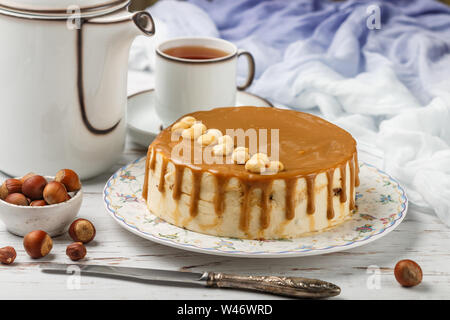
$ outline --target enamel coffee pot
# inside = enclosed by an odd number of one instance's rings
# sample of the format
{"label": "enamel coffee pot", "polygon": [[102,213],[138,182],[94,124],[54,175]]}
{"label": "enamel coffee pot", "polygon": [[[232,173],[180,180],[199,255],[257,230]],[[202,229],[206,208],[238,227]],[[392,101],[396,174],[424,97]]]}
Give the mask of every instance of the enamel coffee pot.
{"label": "enamel coffee pot", "polygon": [[54,175],[60,168],[72,168],[83,178],[93,177],[110,168],[122,153],[126,136],[127,72],[129,49],[134,38],[140,34],[150,36],[154,35],[154,22],[146,11],[131,13],[127,11],[130,0],[0,0],[0,71],[0,170],[12,176],[21,176],[31,171],[44,175]]}

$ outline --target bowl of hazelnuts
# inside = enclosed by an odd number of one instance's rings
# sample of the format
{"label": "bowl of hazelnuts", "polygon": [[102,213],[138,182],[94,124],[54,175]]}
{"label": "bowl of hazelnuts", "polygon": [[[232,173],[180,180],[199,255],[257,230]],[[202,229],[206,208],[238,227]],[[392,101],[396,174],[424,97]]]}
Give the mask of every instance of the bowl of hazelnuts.
{"label": "bowl of hazelnuts", "polygon": [[82,203],[82,196],[81,183],[77,173],[69,169],[62,169],[53,177],[39,175],[34,173],[30,173],[20,178],[4,180],[0,187],[0,217],[9,232],[20,236],[24,236],[34,230],[45,230],[51,237],[60,235],[67,231],[70,224],[78,214]]}

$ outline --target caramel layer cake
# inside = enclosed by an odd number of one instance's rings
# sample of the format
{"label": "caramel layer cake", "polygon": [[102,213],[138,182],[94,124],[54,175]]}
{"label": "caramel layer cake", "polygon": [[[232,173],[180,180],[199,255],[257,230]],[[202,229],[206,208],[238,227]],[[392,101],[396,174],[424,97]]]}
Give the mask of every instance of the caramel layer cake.
{"label": "caramel layer cake", "polygon": [[292,238],[338,225],[347,218],[355,207],[355,186],[359,185],[356,142],[348,132],[318,117],[297,111],[258,107],[230,107],[192,113],[162,131],[148,149],[143,195],[150,211],[167,222],[186,229],[211,235],[250,239],[271,239]]}

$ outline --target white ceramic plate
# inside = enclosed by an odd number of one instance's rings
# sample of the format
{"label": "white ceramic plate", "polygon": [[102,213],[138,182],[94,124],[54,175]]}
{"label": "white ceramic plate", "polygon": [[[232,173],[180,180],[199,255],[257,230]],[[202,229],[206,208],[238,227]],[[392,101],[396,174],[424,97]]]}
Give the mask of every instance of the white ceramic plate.
{"label": "white ceramic plate", "polygon": [[[128,107],[127,111],[128,131],[132,140],[142,146],[147,147],[159,133],[161,129],[161,122],[155,111],[154,104],[154,89],[150,89],[142,92],[137,93],[128,97]],[[237,91],[236,106],[244,106],[246,105],[266,107],[273,107],[273,105],[268,101],[258,96],[242,91]]]}
{"label": "white ceramic plate", "polygon": [[239,257],[269,258],[292,257],[323,254],[345,250],[366,244],[384,236],[397,227],[406,215],[408,202],[404,190],[395,180],[385,173],[374,167],[364,163],[360,164],[360,176],[361,184],[357,189],[357,202],[358,209],[351,219],[331,230],[295,239],[261,241],[226,238],[206,235],[179,228],[164,221],[149,212],[141,195],[145,172],[145,158],[141,158],[119,169],[108,181],[104,189],[104,201],[108,212],[121,226],[135,234],[158,243],[186,250],[209,254]]}

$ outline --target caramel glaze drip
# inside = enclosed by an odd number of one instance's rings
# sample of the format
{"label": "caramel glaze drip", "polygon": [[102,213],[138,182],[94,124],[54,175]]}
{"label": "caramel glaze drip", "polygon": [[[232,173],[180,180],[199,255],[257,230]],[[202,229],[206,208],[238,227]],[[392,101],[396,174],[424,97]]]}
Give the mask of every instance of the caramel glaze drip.
{"label": "caramel glaze drip", "polygon": [[200,171],[192,171],[192,177],[193,183],[191,192],[190,213],[191,217],[195,217],[198,213],[198,203],[200,195],[201,180],[202,176],[202,172]]}
{"label": "caramel glaze drip", "polygon": [[[152,151],[151,154],[152,152],[151,160],[149,166],[150,170],[154,171],[153,170],[155,169],[156,161],[156,150],[152,148],[151,151]],[[149,147],[149,151],[148,153],[150,152],[150,148]]]}
{"label": "caramel glaze drip", "polygon": [[224,210],[224,198],[225,188],[228,182],[228,178],[220,175],[218,175],[215,180],[216,184],[216,189],[214,197],[214,205],[215,211],[218,216],[221,216]]}
{"label": "caramel glaze drip", "polygon": [[326,171],[327,179],[327,218],[330,220],[334,218],[335,214],[334,212],[333,199],[334,194],[333,189],[333,185],[334,169],[330,169]]}
{"label": "caramel glaze drip", "polygon": [[[251,174],[246,171],[242,165],[228,164],[197,164],[181,161],[175,157],[170,158],[175,168],[175,179],[172,196],[176,200],[180,199],[184,169],[189,168],[192,173],[192,186],[190,206],[190,214],[192,218],[197,215],[202,176],[204,172],[208,172],[216,177],[216,189],[214,199],[215,212],[219,217],[224,211],[224,190],[231,177],[237,177],[241,183],[242,196],[241,201],[240,230],[247,231],[251,220],[249,206],[250,196],[254,189],[261,189],[261,201],[260,228],[265,230],[270,224],[272,182],[277,179],[284,179],[286,188],[285,204],[286,212],[286,220],[292,220],[295,216],[295,193],[298,178],[305,178],[307,187],[307,213],[312,215],[315,211],[315,180],[317,175],[322,172],[326,172],[328,182],[327,219],[334,219],[333,198],[334,194],[333,185],[334,168],[339,167],[341,187],[339,193],[341,203],[347,202],[347,194],[346,167],[348,163],[350,170],[350,211],[355,208],[354,194],[355,186],[359,185],[359,168],[357,164],[356,143],[352,137],[345,131],[322,119],[306,113],[272,108],[240,107],[230,107],[189,114],[202,121],[208,128],[217,128],[225,134],[227,129],[247,128],[280,129],[280,161],[284,163],[286,170],[274,176]],[[158,188],[161,193],[164,189],[164,177],[166,172],[168,159],[171,155],[172,148],[180,141],[172,141],[170,127],[161,132],[149,148],[146,167],[146,179],[144,184],[143,193],[148,189],[148,171],[155,171],[156,151],[163,154],[163,160]],[[270,153],[270,142],[267,147]]]}
{"label": "caramel glaze drip", "polygon": [[315,181],[316,176],[314,173],[313,175],[309,175],[305,177],[307,186],[307,213],[312,215],[315,211],[315,191],[314,193]]}
{"label": "caramel glaze drip", "polygon": [[297,179],[287,179],[286,181],[285,179],[286,189],[286,196],[285,200],[286,214],[286,219],[291,220],[295,217],[295,201],[294,197],[295,191],[297,184]]}
{"label": "caramel glaze drip", "polygon": [[349,162],[350,170],[350,202],[349,206],[350,210],[351,210],[355,209],[355,205],[354,196],[353,197],[356,182],[355,175],[355,165],[353,161],[351,161]]}
{"label": "caramel glaze drip", "polygon": [[173,191],[173,199],[178,200],[179,200],[181,196],[182,180],[184,172],[184,167],[177,165],[175,165],[175,181]]}
{"label": "caramel glaze drip", "polygon": [[163,158],[160,174],[160,177],[158,187],[158,191],[162,193],[164,193],[165,179],[166,169],[167,171],[168,159],[164,157]]}
{"label": "caramel glaze drip", "polygon": [[142,195],[145,200],[147,200],[148,194],[148,181],[147,183],[149,176],[150,169],[149,171],[150,165],[151,154],[153,149],[151,149],[149,147],[147,154],[145,168],[145,180],[142,191]]}
{"label": "caramel glaze drip", "polygon": [[347,186],[346,171],[347,163],[346,163],[339,165],[340,171],[341,188],[340,195],[340,201],[341,203],[345,203],[347,200]]}
{"label": "caramel glaze drip", "polygon": [[270,182],[265,182],[260,184],[259,187],[261,191],[261,202],[260,206],[261,210],[260,219],[260,225],[261,229],[267,229],[270,224],[270,195],[272,187],[272,181],[268,181]]}

